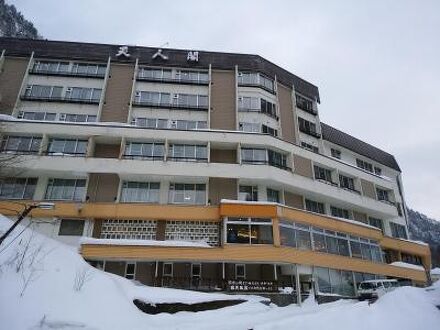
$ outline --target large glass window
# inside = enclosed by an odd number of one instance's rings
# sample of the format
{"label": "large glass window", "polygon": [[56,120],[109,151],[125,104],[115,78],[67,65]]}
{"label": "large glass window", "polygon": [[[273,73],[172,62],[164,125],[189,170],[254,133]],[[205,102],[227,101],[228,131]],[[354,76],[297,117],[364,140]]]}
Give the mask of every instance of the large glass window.
{"label": "large glass window", "polygon": [[302,132],[307,134],[314,135],[314,136],[318,135],[317,128],[316,124],[300,117],[298,117],[299,129]]}
{"label": "large glass window", "polygon": [[37,182],[37,178],[2,178],[0,181],[0,199],[33,199],[34,194]]}
{"label": "large glass window", "polygon": [[329,169],[323,167],[317,166],[319,165],[314,165],[314,169],[315,179],[320,180],[322,180],[331,184],[334,184],[332,180],[332,171]]}
{"label": "large glass window", "polygon": [[173,105],[180,107],[197,108],[207,108],[208,106],[208,96],[206,95],[186,94],[182,94],[178,93],[180,94],[174,94],[173,101]]}
{"label": "large glass window", "polygon": [[66,91],[65,98],[71,100],[85,101],[89,101],[98,103],[100,100],[102,90],[100,89],[92,88],[74,87],[70,87],[66,89]]}
{"label": "large glass window", "polygon": [[239,125],[239,130],[245,132],[261,133],[261,125],[258,123],[240,122]]}
{"label": "large glass window", "polygon": [[280,192],[277,190],[272,189],[268,188],[267,189],[267,200],[270,202],[280,203]]}
{"label": "large glass window", "polygon": [[58,235],[61,236],[82,236],[84,231],[85,224],[85,220],[69,219],[62,219],[60,223],[59,231]]}
{"label": "large glass window", "polygon": [[143,67],[139,69],[138,77],[141,78],[149,79],[154,80],[170,80],[172,77],[172,70],[170,69],[156,68],[151,68]]}
{"label": "large glass window", "polygon": [[325,214],[325,208],[323,203],[318,202],[307,199],[305,199],[306,210],[317,213],[324,214]]}
{"label": "large glass window", "polygon": [[197,145],[175,144],[170,144],[168,155],[170,160],[185,161],[203,161],[201,162],[207,161],[207,145]]}
{"label": "large glass window", "polygon": [[258,201],[258,187],[256,186],[239,185],[239,200],[246,201]]}
{"label": "large glass window", "polygon": [[83,200],[85,194],[86,188],[86,179],[49,179],[46,191],[45,199],[50,200]]}
{"label": "large glass window", "polygon": [[379,201],[383,201],[390,202],[389,193],[389,191],[384,189],[378,188],[376,188],[377,196],[377,197]]}
{"label": "large glass window", "polygon": [[272,92],[274,91],[274,80],[268,77],[256,72],[239,72],[238,75],[238,84],[241,85],[255,85],[260,86]]}
{"label": "large glass window", "polygon": [[206,204],[206,184],[193,184],[175,183],[171,183],[169,190],[169,202],[176,204],[193,204],[202,205]]}
{"label": "large glass window", "polygon": [[315,267],[314,272],[315,281],[317,282],[319,292],[329,294],[337,294],[343,296],[354,296],[355,292],[354,293],[353,273],[349,271],[338,270],[329,268]]}
{"label": "large glass window", "polygon": [[310,100],[305,98],[300,95],[297,94],[295,95],[296,99],[296,106],[301,109],[305,111],[313,113],[315,112],[313,108],[313,102]]}
{"label": "large glass window", "polygon": [[357,167],[361,168],[369,172],[373,172],[373,165],[371,163],[364,161],[360,159],[356,159],[356,161]]}
{"label": "large glass window", "polygon": [[331,215],[335,217],[343,218],[348,219],[350,218],[348,210],[333,206],[330,207],[331,213]]}
{"label": "large glass window", "polygon": [[69,139],[54,138],[49,141],[48,154],[57,155],[57,154],[82,156],[86,154],[87,148],[87,140]]}
{"label": "large glass window", "polygon": [[96,122],[97,118],[97,115],[79,114],[61,113],[59,117],[59,121],[72,122]]}
{"label": "large glass window", "polygon": [[249,164],[266,164],[267,162],[267,153],[266,149],[258,149],[246,148],[242,148],[241,151],[241,157],[242,163]]}
{"label": "large glass window", "polygon": [[148,105],[156,105],[169,106],[171,103],[171,97],[170,93],[153,92],[147,91],[137,91],[135,95],[135,102],[138,103]]}
{"label": "large glass window", "polygon": [[122,186],[121,195],[121,202],[142,202],[157,203],[159,202],[160,186],[160,182],[133,182],[123,182]]}
{"label": "large glass window", "polygon": [[43,73],[64,73],[68,72],[69,64],[68,62],[47,61],[36,61],[34,64],[32,72]]}
{"label": "large glass window", "polygon": [[38,153],[41,143],[42,139],[41,137],[23,136],[5,136],[2,141],[0,150],[3,152],[22,153]]}
{"label": "large glass window", "polygon": [[296,247],[296,232],[294,228],[294,224],[293,223],[281,220],[280,223],[279,230],[280,228],[280,244],[283,246]]}
{"label": "large glass window", "polygon": [[164,143],[160,143],[154,142],[150,143],[146,143],[128,142],[125,147],[124,158],[137,158],[155,160],[153,159],[163,160],[164,154]]}
{"label": "large glass window", "polygon": [[81,75],[104,76],[106,71],[107,66],[103,64],[85,63],[74,63],[72,67],[72,73],[74,74]]}
{"label": "large glass window", "polygon": [[398,238],[407,239],[407,233],[404,225],[401,225],[393,222],[389,222],[392,235],[392,237]]}
{"label": "large glass window", "polygon": [[357,191],[355,188],[354,178],[350,177],[340,174],[339,177],[340,187],[345,189],[357,192]]}
{"label": "large glass window", "polygon": [[176,79],[177,79],[184,82],[186,82],[207,83],[209,81],[209,77],[208,72],[204,71],[186,70],[179,70],[177,71],[176,72]]}
{"label": "large glass window", "polygon": [[57,98],[61,98],[63,87],[59,86],[36,85],[35,85],[30,85],[26,88],[25,92],[25,96],[27,97],[39,99]]}
{"label": "large glass window", "polygon": [[226,236],[228,244],[229,243],[256,244],[273,244],[272,220],[264,218],[228,218],[226,221]]}
{"label": "large glass window", "polygon": [[383,227],[383,220],[381,219],[370,217],[368,219],[369,225],[373,226],[382,230],[382,231],[384,230]]}
{"label": "large glass window", "polygon": [[49,121],[54,121],[56,118],[56,113],[44,112],[23,111],[22,111],[21,110],[16,118],[28,120]]}

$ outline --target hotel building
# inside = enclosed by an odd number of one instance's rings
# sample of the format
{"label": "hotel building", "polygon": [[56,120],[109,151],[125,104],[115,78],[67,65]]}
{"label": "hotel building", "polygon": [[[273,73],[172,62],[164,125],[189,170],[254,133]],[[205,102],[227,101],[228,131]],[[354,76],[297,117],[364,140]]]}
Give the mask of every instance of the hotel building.
{"label": "hotel building", "polygon": [[400,168],[392,155],[320,121],[318,107],[320,99],[317,87],[261,57],[254,55],[102,44],[0,38],[0,75],[1,151],[3,155],[17,154],[17,161],[10,164],[0,182],[0,212],[13,217],[27,204],[42,200],[55,202],[54,210],[34,210],[31,215],[36,229],[49,236],[77,246],[85,260],[107,271],[151,285],[211,290],[275,292],[290,287],[299,296],[312,288],[320,295],[354,296],[359,281],[377,278],[393,278],[419,285],[425,284],[430,266],[429,246],[408,239],[407,216]]}

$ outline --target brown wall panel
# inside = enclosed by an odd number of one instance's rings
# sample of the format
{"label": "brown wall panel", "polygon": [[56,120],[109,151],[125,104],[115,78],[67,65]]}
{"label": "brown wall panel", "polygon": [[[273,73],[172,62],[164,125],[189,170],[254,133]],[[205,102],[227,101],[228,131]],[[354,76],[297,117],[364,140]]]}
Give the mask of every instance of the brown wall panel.
{"label": "brown wall panel", "polygon": [[235,71],[224,71],[212,70],[211,100],[210,126],[215,129],[236,130],[236,94]]}
{"label": "brown wall panel", "polygon": [[102,224],[103,220],[101,219],[95,219],[93,223],[93,228],[92,237],[95,238],[100,238],[102,228]]}
{"label": "brown wall panel", "polygon": [[114,145],[116,144],[96,144],[95,146],[94,153],[94,157],[99,158],[118,158],[119,156],[121,147],[120,144]]}
{"label": "brown wall panel", "polygon": [[166,230],[166,221],[164,220],[157,220],[156,235],[156,240],[159,240],[164,241],[166,238],[165,234]]}
{"label": "brown wall panel", "polygon": [[106,122],[120,122],[125,123],[127,122],[134,72],[134,65],[111,64],[110,69],[110,76],[108,80],[105,95],[105,102],[102,109],[101,117],[101,121]]}
{"label": "brown wall panel", "polygon": [[136,265],[136,270],[135,279],[146,285],[153,285],[154,283],[155,269],[155,262],[137,262]]}
{"label": "brown wall panel", "polygon": [[362,179],[361,180],[361,184],[363,195],[371,198],[376,199],[376,194],[374,184],[366,180]]}
{"label": "brown wall panel", "polygon": [[297,155],[294,155],[294,173],[311,178],[313,178],[313,173],[312,164],[311,160]]}
{"label": "brown wall panel", "polygon": [[117,174],[105,173],[91,173],[89,176],[89,182],[88,186],[87,195],[89,198],[89,202],[114,202],[116,197],[117,197],[119,185],[119,177]]}
{"label": "brown wall panel", "polygon": [[282,133],[282,139],[292,143],[296,143],[296,131],[294,117],[294,110],[292,99],[292,90],[278,83],[277,86],[277,90],[279,106],[280,121]]}
{"label": "brown wall panel", "polygon": [[14,58],[6,57],[3,65],[3,69],[0,73],[0,114],[4,114],[11,115],[18,95],[20,91],[21,85],[28,65],[29,59],[25,58]]}
{"label": "brown wall panel", "polygon": [[237,151],[235,150],[229,150],[211,149],[210,154],[210,161],[216,163],[237,163]]}
{"label": "brown wall panel", "polygon": [[304,208],[303,196],[299,195],[289,192],[285,191],[284,196],[285,200],[285,204],[288,206],[301,209],[305,209]]}
{"label": "brown wall panel", "polygon": [[125,276],[125,272],[126,262],[124,261],[106,261],[105,266],[105,271],[118,275],[123,276]]}
{"label": "brown wall panel", "polygon": [[228,178],[209,178],[209,199],[212,205],[216,205],[220,204],[221,199],[232,199],[237,200],[237,180]]}

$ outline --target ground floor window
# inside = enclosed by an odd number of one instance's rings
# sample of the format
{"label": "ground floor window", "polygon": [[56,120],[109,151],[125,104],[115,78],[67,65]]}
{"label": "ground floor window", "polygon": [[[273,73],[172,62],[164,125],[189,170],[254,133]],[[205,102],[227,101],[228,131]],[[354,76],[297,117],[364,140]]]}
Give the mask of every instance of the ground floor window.
{"label": "ground floor window", "polygon": [[126,263],[125,273],[125,277],[128,279],[134,279],[135,277],[136,263]]}
{"label": "ground floor window", "polygon": [[235,267],[235,278],[238,279],[245,279],[246,277],[246,269],[245,264],[236,264]]}
{"label": "ground floor window", "polygon": [[318,286],[318,292],[326,294],[337,294],[343,296],[354,296],[355,293],[354,288],[353,274],[349,271],[338,270],[329,268],[319,267],[315,267],[314,271],[314,275],[315,281]]}
{"label": "ground floor window", "polygon": [[227,243],[257,244],[273,244],[272,220],[264,218],[228,218],[226,222],[226,233]]}
{"label": "ground floor window", "polygon": [[164,263],[163,266],[163,276],[166,277],[172,277],[173,275],[173,263]]}
{"label": "ground floor window", "polygon": [[62,219],[60,223],[59,231],[58,235],[61,236],[82,236],[84,231],[85,224],[85,220],[67,219]]}
{"label": "ground floor window", "polygon": [[201,268],[201,264],[197,263],[199,264],[192,264],[191,267],[191,276],[194,278],[201,278],[201,273],[202,269]]}

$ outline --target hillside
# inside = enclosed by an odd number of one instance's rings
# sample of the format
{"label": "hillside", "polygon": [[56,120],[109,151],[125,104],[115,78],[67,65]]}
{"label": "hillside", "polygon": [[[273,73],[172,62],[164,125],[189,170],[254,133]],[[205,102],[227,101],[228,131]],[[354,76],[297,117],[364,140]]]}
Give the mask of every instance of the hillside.
{"label": "hillside", "polygon": [[[440,284],[429,290],[410,287],[403,287],[385,295],[372,305],[367,302],[343,301],[320,305],[308,298],[301,308],[295,305],[284,307],[262,304],[263,297],[246,296],[247,301],[238,305],[210,311],[149,315],[138,310],[132,302],[136,298],[151,304],[180,302],[187,303],[213,301],[232,297],[221,293],[204,293],[139,285],[124,278],[92,268],[81,258],[76,249],[36,233],[32,228],[19,225],[0,247],[0,317],[2,329],[103,329],[107,330],[118,329],[212,329],[309,329],[346,330],[358,328],[363,329],[387,330],[393,328],[401,330],[418,329],[422,323],[425,330],[437,329],[440,322],[440,314],[435,306],[440,304]],[[0,233],[6,230],[13,222],[0,215]]]}
{"label": "hillside", "polygon": [[423,214],[408,208],[410,238],[414,240],[418,240],[423,241],[429,244],[430,246],[432,257],[433,267],[440,267],[440,221],[430,218]]}
{"label": "hillside", "polygon": [[0,0],[0,37],[12,37],[25,38],[36,39],[41,38],[37,30],[32,23],[25,19],[21,13],[16,9],[14,5],[9,5],[5,3],[5,0]]}

